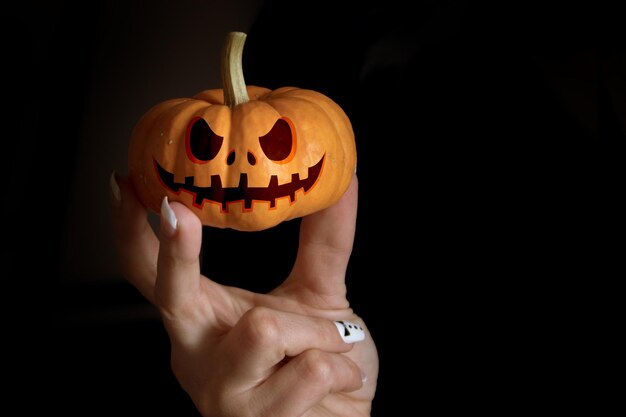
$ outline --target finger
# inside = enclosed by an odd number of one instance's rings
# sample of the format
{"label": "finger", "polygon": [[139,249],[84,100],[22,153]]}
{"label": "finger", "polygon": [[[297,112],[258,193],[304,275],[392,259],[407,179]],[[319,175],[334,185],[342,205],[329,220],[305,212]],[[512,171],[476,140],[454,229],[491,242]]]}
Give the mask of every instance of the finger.
{"label": "finger", "polygon": [[365,333],[362,327],[347,321],[337,322],[322,318],[280,311],[264,307],[256,307],[246,312],[225,338],[222,346],[224,350],[230,376],[240,381],[250,381],[250,389],[260,380],[266,379],[285,358],[294,357],[310,349],[316,349],[329,352],[344,353],[352,349],[352,344],[365,339]]}
{"label": "finger", "polygon": [[114,171],[110,178],[112,197],[112,223],[116,247],[121,271],[125,278],[137,288],[150,302],[154,304],[154,288],[156,277],[156,270],[159,242],[148,220],[148,214],[146,209],[138,199],[129,177],[118,176]]}
{"label": "finger", "polygon": [[169,203],[167,197],[163,198],[160,217],[160,248],[158,253],[157,270],[157,277],[155,289],[156,304],[161,308],[162,312],[175,315],[190,301],[200,293],[201,280],[199,259],[202,236],[202,226],[198,217],[184,205],[177,202]]}
{"label": "finger", "polygon": [[[354,391],[362,387],[365,377],[357,365],[345,355],[313,349],[304,352],[287,363],[254,391],[255,402],[261,403],[260,409],[272,410],[272,415],[278,417],[287,417],[300,416],[324,399],[328,394]],[[337,415],[345,415],[340,411]]]}
{"label": "finger", "polygon": [[309,300],[323,300],[327,305],[319,307],[334,308],[344,308],[346,303],[345,274],[353,246],[356,222],[358,195],[358,181],[355,174],[351,184],[340,200],[331,207],[303,218],[301,225],[299,247],[293,271],[285,283],[285,288],[291,287],[290,291],[305,291],[313,295]]}

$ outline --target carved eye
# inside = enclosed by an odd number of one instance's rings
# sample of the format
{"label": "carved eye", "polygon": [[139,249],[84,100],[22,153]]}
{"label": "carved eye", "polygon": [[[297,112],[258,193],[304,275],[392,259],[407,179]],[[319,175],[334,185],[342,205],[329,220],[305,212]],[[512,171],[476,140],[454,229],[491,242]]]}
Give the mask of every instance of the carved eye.
{"label": "carved eye", "polygon": [[190,160],[196,163],[205,163],[215,158],[219,152],[223,142],[223,138],[213,132],[206,121],[202,118],[196,116],[190,123],[187,130],[186,145],[187,154]]}
{"label": "carved eye", "polygon": [[259,137],[260,146],[267,157],[271,160],[278,163],[285,163],[290,161],[295,154],[296,142],[295,130],[292,122],[288,119],[285,117],[278,119],[272,128],[266,135]]}

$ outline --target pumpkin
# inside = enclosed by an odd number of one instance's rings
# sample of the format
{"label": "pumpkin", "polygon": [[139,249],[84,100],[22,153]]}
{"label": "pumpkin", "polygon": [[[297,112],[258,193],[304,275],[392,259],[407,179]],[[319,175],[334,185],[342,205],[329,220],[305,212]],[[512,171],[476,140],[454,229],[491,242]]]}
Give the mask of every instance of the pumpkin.
{"label": "pumpkin", "polygon": [[139,197],[145,206],[158,214],[163,197],[185,204],[199,217],[203,225],[245,231],[261,231],[288,220],[305,216],[328,207],[336,202],[347,189],[356,167],[356,145],[350,119],[338,104],[320,92],[294,87],[282,87],[274,90],[245,84],[242,68],[242,54],[246,33],[232,31],[227,37],[222,54],[222,89],[204,90],[192,97],[171,99],[155,105],[140,118],[132,130],[129,148],[129,173]]}

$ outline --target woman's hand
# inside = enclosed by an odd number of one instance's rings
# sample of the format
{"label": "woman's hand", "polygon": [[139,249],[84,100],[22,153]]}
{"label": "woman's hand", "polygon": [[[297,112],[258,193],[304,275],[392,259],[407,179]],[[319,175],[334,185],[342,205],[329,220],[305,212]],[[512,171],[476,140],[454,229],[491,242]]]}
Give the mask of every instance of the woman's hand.
{"label": "woman's hand", "polygon": [[128,179],[112,177],[113,198],[113,218],[117,247],[123,274],[159,310],[171,340],[173,372],[203,416],[239,417],[271,415],[275,417],[318,416],[369,416],[376,387],[378,360],[375,345],[363,322],[350,308],[346,298],[345,275],[354,240],[357,206],[357,176],[338,204],[302,219],[297,257],[292,271],[282,285],[265,295],[215,283],[200,273],[199,255],[202,237],[202,226],[198,218],[181,203],[163,201],[158,239],[147,220],[147,211],[138,200]]}

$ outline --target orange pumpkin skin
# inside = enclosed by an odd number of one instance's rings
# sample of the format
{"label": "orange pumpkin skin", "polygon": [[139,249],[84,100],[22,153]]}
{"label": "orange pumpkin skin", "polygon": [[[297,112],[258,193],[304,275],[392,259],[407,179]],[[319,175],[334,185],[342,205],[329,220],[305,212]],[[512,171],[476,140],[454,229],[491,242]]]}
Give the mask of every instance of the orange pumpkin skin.
{"label": "orange pumpkin skin", "polygon": [[139,197],[145,206],[159,214],[162,197],[185,204],[199,217],[203,225],[245,231],[260,231],[274,226],[284,221],[308,215],[336,203],[347,189],[356,167],[356,147],[351,122],[339,105],[319,92],[291,87],[284,87],[273,91],[263,87],[246,86],[250,100],[230,108],[224,104],[224,95],[221,89],[205,90],[190,98],[172,99],[156,105],[143,115],[133,129],[129,149],[129,173]]}

